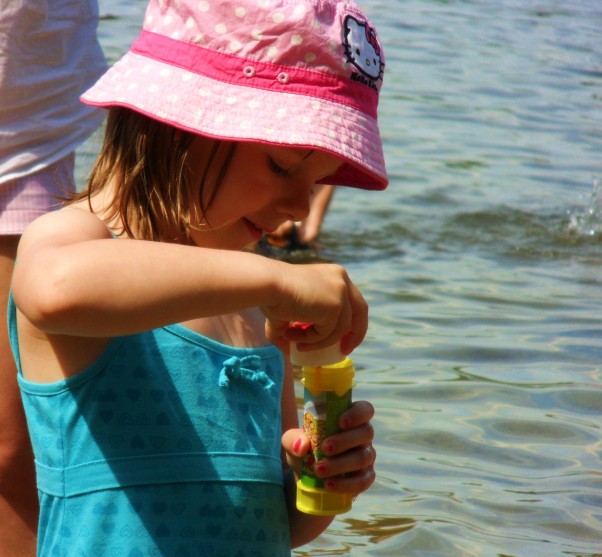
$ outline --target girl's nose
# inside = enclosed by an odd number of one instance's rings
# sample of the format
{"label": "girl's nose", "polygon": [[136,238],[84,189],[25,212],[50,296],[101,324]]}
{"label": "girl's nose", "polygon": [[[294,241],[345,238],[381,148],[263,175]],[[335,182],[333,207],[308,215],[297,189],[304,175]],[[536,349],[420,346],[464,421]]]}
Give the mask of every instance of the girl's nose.
{"label": "girl's nose", "polygon": [[297,221],[302,221],[309,215],[310,209],[310,200],[313,183],[309,185],[305,184],[296,183],[291,185],[290,189],[286,193],[281,199],[278,208],[281,213],[286,214],[288,220]]}

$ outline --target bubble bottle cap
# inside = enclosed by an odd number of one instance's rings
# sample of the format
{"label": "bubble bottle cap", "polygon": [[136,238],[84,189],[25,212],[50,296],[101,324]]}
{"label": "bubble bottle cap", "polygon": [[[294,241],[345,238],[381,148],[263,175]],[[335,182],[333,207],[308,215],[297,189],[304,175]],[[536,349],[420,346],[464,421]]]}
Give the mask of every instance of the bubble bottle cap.
{"label": "bubble bottle cap", "polygon": [[296,503],[297,509],[307,514],[319,516],[331,516],[346,513],[352,508],[353,498],[351,494],[328,491],[322,488],[316,488],[304,485],[300,479],[297,485],[297,494]]}
{"label": "bubble bottle cap", "polygon": [[339,343],[315,350],[301,352],[297,348],[296,343],[291,343],[290,348],[290,359],[293,364],[299,366],[325,366],[335,364],[345,360],[345,355],[341,352]]}
{"label": "bubble bottle cap", "polygon": [[[340,351],[340,343],[333,344],[320,349],[308,351],[299,351],[297,347],[296,343],[290,343],[290,359],[294,366],[325,366],[335,364],[345,360],[346,356]],[[291,324],[292,328],[303,329],[311,327],[312,323],[302,323],[296,322]]]}

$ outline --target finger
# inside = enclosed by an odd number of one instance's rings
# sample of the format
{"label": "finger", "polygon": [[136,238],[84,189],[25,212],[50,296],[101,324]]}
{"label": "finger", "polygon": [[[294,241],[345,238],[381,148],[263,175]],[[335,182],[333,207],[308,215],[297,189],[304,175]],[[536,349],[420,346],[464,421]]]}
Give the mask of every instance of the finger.
{"label": "finger", "polygon": [[346,329],[346,324],[350,319],[349,307],[343,306],[338,314],[331,312],[324,315],[322,319],[303,329],[299,329],[291,328],[286,331],[285,335],[288,340],[297,343],[297,347],[300,351],[317,350],[334,344],[339,342]]}
{"label": "finger", "polygon": [[351,451],[335,456],[323,459],[317,462],[314,467],[315,473],[319,476],[324,478],[357,472],[364,469],[373,467],[376,459],[376,452],[372,445],[369,444]]}
{"label": "finger", "polygon": [[322,453],[329,457],[339,455],[357,448],[371,443],[374,437],[374,430],[372,424],[368,423],[353,429],[335,434],[325,439],[320,446]]}
{"label": "finger", "polygon": [[344,477],[335,477],[326,479],[324,483],[325,487],[330,491],[342,493],[349,493],[354,495],[358,495],[366,490],[374,483],[376,476],[375,470],[371,467],[353,474],[349,474]]}
{"label": "finger", "polygon": [[[336,344],[351,330],[353,319],[353,309],[351,300],[362,296],[350,280],[345,270],[340,268],[343,280],[339,283],[342,287],[337,297],[338,303],[327,311],[321,312],[317,318],[313,320],[311,324],[303,327],[292,327],[287,333],[287,339],[297,343],[297,347],[302,351],[310,349],[315,350]],[[353,295],[348,292],[353,289]]]}
{"label": "finger", "polygon": [[[347,287],[347,299],[343,300],[339,314],[328,314],[328,320],[323,323],[318,323],[302,332],[303,339],[300,334],[297,340],[299,349],[319,349],[339,342],[342,354],[349,354],[364,340],[368,327],[368,307],[360,291],[351,281],[348,276],[344,276]],[[335,328],[329,331],[331,327]]]}
{"label": "finger", "polygon": [[338,419],[338,424],[341,430],[346,431],[360,426],[369,422],[374,417],[375,411],[374,406],[368,401],[360,400],[362,401],[355,401],[350,408],[342,413],[341,414]]}
{"label": "finger", "polygon": [[289,429],[282,434],[281,443],[282,447],[285,452],[288,466],[298,474],[300,474],[302,458],[306,455],[310,448],[310,444],[309,440],[302,429]]}
{"label": "finger", "polygon": [[298,457],[303,457],[308,451],[310,447],[310,442],[303,430],[304,429],[288,429],[282,436],[281,443],[284,450],[291,455]]}
{"label": "finger", "polygon": [[288,322],[266,319],[265,326],[265,330],[266,338],[287,354],[289,344],[286,338],[286,330],[288,326]]}
{"label": "finger", "polygon": [[349,301],[351,310],[350,319],[350,330],[342,337],[341,344],[341,349],[344,354],[350,354],[355,348],[361,344],[365,337],[368,327],[368,306],[360,291],[354,284],[349,281]]}
{"label": "finger", "polygon": [[288,341],[302,343],[308,341],[306,339],[319,338],[320,334],[315,328],[315,323],[304,323],[292,322],[285,330],[285,336]]}

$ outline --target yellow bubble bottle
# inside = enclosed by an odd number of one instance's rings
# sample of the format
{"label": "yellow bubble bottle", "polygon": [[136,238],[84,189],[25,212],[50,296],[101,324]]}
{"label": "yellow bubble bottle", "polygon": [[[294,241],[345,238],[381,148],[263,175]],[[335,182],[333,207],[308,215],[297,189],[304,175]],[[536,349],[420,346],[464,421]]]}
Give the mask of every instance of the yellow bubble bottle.
{"label": "yellow bubble bottle", "polygon": [[316,476],[313,471],[313,464],[325,456],[320,450],[321,443],[326,438],[338,432],[338,416],[351,406],[355,371],[352,360],[342,355],[338,345],[309,352],[300,352],[291,344],[291,360],[294,365],[301,366],[303,376],[302,381],[304,388],[304,404],[303,427],[310,441],[311,447],[302,464],[301,478],[297,483],[297,493],[296,504],[298,509],[306,514],[317,515],[335,515],[344,513],[352,509],[352,494],[338,493],[327,490],[322,479]]}

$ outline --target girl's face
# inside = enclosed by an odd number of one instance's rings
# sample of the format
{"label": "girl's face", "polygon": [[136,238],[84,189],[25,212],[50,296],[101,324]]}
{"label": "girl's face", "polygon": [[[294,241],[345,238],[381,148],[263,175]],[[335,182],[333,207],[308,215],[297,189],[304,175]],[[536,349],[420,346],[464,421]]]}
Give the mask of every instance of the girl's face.
{"label": "girl's face", "polygon": [[[230,165],[207,210],[207,214],[198,217],[196,226],[191,230],[191,237],[197,246],[239,250],[260,239],[263,234],[274,231],[279,225],[288,220],[298,221],[306,218],[309,212],[311,193],[317,181],[335,173],[342,164],[341,160],[334,156],[320,151],[304,148],[295,148],[248,142],[239,142],[236,146]],[[190,153],[193,174],[192,181],[196,186],[190,197],[198,203],[201,178],[207,167],[207,154],[210,150],[213,140],[200,136],[194,139]],[[207,204],[213,192],[203,191],[203,199]],[[210,167],[207,181],[211,183],[212,176]],[[219,170],[217,163],[215,173]]]}

